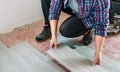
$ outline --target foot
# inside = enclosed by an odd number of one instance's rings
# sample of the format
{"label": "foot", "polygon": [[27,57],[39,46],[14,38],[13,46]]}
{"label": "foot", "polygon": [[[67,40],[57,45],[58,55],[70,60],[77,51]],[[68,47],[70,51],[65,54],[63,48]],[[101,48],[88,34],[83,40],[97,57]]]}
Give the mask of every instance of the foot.
{"label": "foot", "polygon": [[91,42],[92,44],[92,34],[91,30],[86,34],[84,34],[84,36],[82,40],[82,44],[86,46],[88,46]]}
{"label": "foot", "polygon": [[41,42],[46,40],[50,38],[51,38],[51,29],[49,28],[43,28],[43,29],[41,33],[37,35],[35,39],[37,40],[35,41]]}

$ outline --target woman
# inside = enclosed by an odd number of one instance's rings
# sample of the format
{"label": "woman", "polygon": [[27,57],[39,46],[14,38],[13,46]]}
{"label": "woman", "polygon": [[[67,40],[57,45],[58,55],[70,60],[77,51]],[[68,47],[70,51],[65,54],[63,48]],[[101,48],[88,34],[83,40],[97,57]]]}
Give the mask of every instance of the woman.
{"label": "woman", "polygon": [[104,41],[104,40],[107,35],[107,27],[109,23],[109,12],[110,4],[110,0],[51,0],[50,10],[49,15],[49,19],[51,28],[52,36],[50,44],[50,47],[55,48],[57,48],[57,26],[62,6],[64,5],[64,8],[70,7],[75,15],[74,15],[70,17],[64,21],[60,28],[60,32],[63,36],[68,37],[76,37],[82,35],[87,32],[89,32],[90,29],[93,28],[95,29],[95,42],[96,42],[95,46],[96,48],[93,62],[91,63],[94,65],[100,65],[101,63],[101,54]]}
{"label": "woman", "polygon": [[[51,33],[50,24],[48,19],[49,15],[50,4],[51,0],[41,0],[41,3],[43,14],[45,21],[43,25],[43,27],[41,33],[40,33],[35,37],[36,41],[41,42],[46,40],[50,38],[51,38]],[[83,45],[89,45],[92,41],[92,36],[90,32],[86,33],[85,33],[81,42],[82,42]],[[62,5],[62,9],[61,10],[66,13],[72,16],[74,15],[74,14],[71,9],[70,7],[64,8],[64,5]]]}

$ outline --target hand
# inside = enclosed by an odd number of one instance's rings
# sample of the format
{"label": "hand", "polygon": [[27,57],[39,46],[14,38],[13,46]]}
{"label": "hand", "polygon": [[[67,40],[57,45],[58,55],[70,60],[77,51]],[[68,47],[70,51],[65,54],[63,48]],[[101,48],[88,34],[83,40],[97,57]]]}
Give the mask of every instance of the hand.
{"label": "hand", "polygon": [[92,65],[101,65],[101,53],[95,53],[93,63],[92,61]]}
{"label": "hand", "polygon": [[51,39],[50,44],[50,48],[57,48],[57,39],[55,37]]}

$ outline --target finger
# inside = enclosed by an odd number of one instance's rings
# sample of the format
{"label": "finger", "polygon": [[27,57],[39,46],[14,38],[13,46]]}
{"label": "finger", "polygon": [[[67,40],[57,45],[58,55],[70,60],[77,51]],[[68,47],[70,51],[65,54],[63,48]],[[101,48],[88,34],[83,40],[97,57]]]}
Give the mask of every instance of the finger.
{"label": "finger", "polygon": [[52,42],[50,45],[50,48],[54,48],[54,44]]}
{"label": "finger", "polygon": [[56,45],[52,44],[52,48],[55,48],[55,46]]}
{"label": "finger", "polygon": [[52,43],[50,43],[50,48],[52,48]]}
{"label": "finger", "polygon": [[55,44],[55,50],[57,48],[57,44]]}
{"label": "finger", "polygon": [[92,63],[92,65],[96,65],[97,61],[95,59]]}
{"label": "finger", "polygon": [[101,64],[102,63],[98,63],[96,64],[100,66]]}
{"label": "finger", "polygon": [[99,60],[98,59],[97,65],[101,65],[101,61]]}

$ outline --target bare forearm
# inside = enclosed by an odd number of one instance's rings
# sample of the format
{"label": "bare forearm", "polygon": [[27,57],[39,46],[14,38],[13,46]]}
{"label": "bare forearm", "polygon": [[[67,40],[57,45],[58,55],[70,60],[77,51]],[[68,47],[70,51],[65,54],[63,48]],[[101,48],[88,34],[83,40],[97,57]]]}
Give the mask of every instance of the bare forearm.
{"label": "bare forearm", "polygon": [[98,54],[101,54],[103,46],[103,45],[105,38],[106,37],[99,36],[95,36],[96,46],[96,51],[94,51]]}
{"label": "bare forearm", "polygon": [[51,28],[52,37],[55,37],[56,39],[57,34],[57,30],[58,20],[50,20],[50,24]]}

